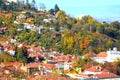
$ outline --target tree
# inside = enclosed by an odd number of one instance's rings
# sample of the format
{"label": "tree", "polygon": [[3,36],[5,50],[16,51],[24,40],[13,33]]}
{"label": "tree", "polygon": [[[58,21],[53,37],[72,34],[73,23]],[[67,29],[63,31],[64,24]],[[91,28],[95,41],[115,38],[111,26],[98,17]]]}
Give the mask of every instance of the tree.
{"label": "tree", "polygon": [[4,2],[2,1],[0,1],[0,10],[6,10],[6,6]]}
{"label": "tree", "polygon": [[42,3],[38,6],[40,6],[40,10],[43,11],[47,10],[46,9],[46,7],[44,3]]}
{"label": "tree", "polygon": [[10,55],[5,52],[4,52],[0,54],[0,62],[4,62],[5,63],[13,61],[15,61],[15,59]]}
{"label": "tree", "polygon": [[16,60],[19,61],[27,62],[27,59],[28,55],[26,50],[25,47],[20,48],[16,47],[16,51],[15,56]]}
{"label": "tree", "polygon": [[50,14],[54,15],[54,9],[50,9],[49,12]]}
{"label": "tree", "polygon": [[60,10],[57,4],[56,3],[54,9],[55,13],[56,13]]}
{"label": "tree", "polygon": [[118,59],[115,61],[115,63],[117,66],[117,74],[120,75],[120,58],[116,58]]}
{"label": "tree", "polygon": [[26,0],[26,7],[29,11],[31,7],[31,6],[29,2],[29,0]]}
{"label": "tree", "polygon": [[55,29],[56,31],[60,31],[59,23],[56,23]]}
{"label": "tree", "polygon": [[18,11],[19,9],[17,4],[13,2],[12,2],[7,6],[7,10],[10,11]]}
{"label": "tree", "polygon": [[0,28],[3,24],[3,21],[4,20],[0,19]]}
{"label": "tree", "polygon": [[31,18],[29,17],[33,18],[36,17],[30,12],[26,12],[25,15],[27,18]]}
{"label": "tree", "polygon": [[36,7],[36,1],[34,0],[32,0],[31,6],[31,10],[37,10]]}
{"label": "tree", "polygon": [[110,26],[117,29],[120,29],[120,23],[117,21],[110,23]]}

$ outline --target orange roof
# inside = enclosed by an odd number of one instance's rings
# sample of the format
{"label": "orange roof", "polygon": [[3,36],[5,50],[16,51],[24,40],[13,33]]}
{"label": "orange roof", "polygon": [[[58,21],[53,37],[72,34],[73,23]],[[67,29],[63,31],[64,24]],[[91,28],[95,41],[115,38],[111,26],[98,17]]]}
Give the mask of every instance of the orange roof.
{"label": "orange roof", "polygon": [[26,67],[31,68],[36,68],[42,65],[42,63],[38,63],[34,62],[35,63],[30,63],[25,65]]}
{"label": "orange roof", "polygon": [[96,56],[99,57],[107,57],[107,52],[101,52]]}
{"label": "orange roof", "polygon": [[42,65],[46,67],[46,69],[57,69],[57,66],[54,64],[44,64]]}
{"label": "orange roof", "polygon": [[28,23],[29,22],[33,22],[34,20],[34,18],[27,18]]}
{"label": "orange roof", "polygon": [[83,56],[85,57],[96,57],[96,54],[94,53],[88,53]]}
{"label": "orange roof", "polygon": [[100,79],[111,78],[118,78],[118,75],[117,75],[113,73],[107,72],[103,72],[100,74],[96,74],[95,76]]}
{"label": "orange roof", "polygon": [[97,72],[101,72],[103,70],[102,67],[98,66],[93,66],[85,70],[86,71]]}
{"label": "orange roof", "polygon": [[57,66],[54,64],[49,64],[43,63],[39,63],[33,62],[35,63],[30,63],[25,65],[29,68],[36,68],[40,66],[43,67],[43,66],[48,69],[57,69]]}
{"label": "orange roof", "polygon": [[6,63],[5,66],[7,67],[12,66],[16,67],[17,66],[21,66],[23,64],[19,62],[9,62],[11,63]]}
{"label": "orange roof", "polygon": [[60,55],[62,56],[57,56],[52,59],[53,62],[59,62],[63,61],[64,62],[68,62],[69,60],[74,61],[76,61],[76,59],[72,59],[72,56],[70,55]]}
{"label": "orange roof", "polygon": [[76,58],[72,58],[71,61],[72,62],[76,62],[78,60]]}
{"label": "orange roof", "polygon": [[31,20],[30,21],[35,19],[33,18],[27,18],[27,20]]}
{"label": "orange roof", "polygon": [[38,57],[39,55],[43,56],[39,53],[35,52],[31,52],[30,54],[29,52],[29,57]]}
{"label": "orange roof", "polygon": [[13,50],[15,49],[11,47],[9,48],[7,49],[9,50]]}

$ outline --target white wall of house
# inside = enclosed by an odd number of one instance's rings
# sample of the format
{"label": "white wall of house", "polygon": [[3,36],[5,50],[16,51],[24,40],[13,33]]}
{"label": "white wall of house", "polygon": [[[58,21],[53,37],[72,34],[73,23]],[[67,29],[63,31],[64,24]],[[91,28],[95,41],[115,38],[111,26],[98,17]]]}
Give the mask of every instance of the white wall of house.
{"label": "white wall of house", "polygon": [[64,62],[64,70],[69,70],[70,64],[68,62]]}
{"label": "white wall of house", "polygon": [[105,57],[97,57],[93,59],[99,63],[103,63],[107,60],[106,59]]}
{"label": "white wall of house", "polygon": [[24,28],[26,29],[33,30],[35,27],[35,25],[27,24],[29,23],[24,23]]}
{"label": "white wall of house", "polygon": [[10,50],[8,51],[7,52],[7,53],[13,56],[15,55],[15,51],[14,50]]}
{"label": "white wall of house", "polygon": [[98,72],[88,71],[84,71],[84,74],[100,74],[102,72]]}
{"label": "white wall of house", "polygon": [[120,58],[120,51],[117,51],[117,48],[113,48],[113,50],[108,50],[107,53],[107,57],[97,57],[93,59],[99,63],[109,62],[113,62],[119,58]]}
{"label": "white wall of house", "polygon": [[114,62],[117,58],[120,58],[120,51],[116,51],[112,50],[113,51],[107,51],[108,57],[107,55],[106,61],[110,62]]}

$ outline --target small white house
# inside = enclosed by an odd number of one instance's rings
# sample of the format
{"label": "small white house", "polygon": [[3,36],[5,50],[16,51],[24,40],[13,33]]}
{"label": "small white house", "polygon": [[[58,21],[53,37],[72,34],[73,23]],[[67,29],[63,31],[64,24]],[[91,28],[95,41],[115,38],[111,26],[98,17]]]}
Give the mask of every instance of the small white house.
{"label": "small white house", "polygon": [[106,61],[110,62],[114,62],[116,59],[120,58],[120,51],[117,51],[117,48],[113,48],[113,50],[108,50],[107,52],[107,56]]}
{"label": "small white house", "polygon": [[25,29],[34,30],[35,29],[35,25],[31,24],[33,25],[26,23],[24,23],[24,27]]}
{"label": "small white house", "polygon": [[38,33],[42,33],[44,30],[43,26],[39,26],[38,31]]}
{"label": "small white house", "polygon": [[70,64],[71,63],[65,62],[64,63],[64,70],[69,70]]}
{"label": "small white house", "polygon": [[107,50],[109,51],[99,53],[94,59],[96,61],[100,63],[109,62],[113,62],[117,60],[119,57],[120,59],[120,51],[117,51],[117,48],[115,47],[114,46],[113,50]]}

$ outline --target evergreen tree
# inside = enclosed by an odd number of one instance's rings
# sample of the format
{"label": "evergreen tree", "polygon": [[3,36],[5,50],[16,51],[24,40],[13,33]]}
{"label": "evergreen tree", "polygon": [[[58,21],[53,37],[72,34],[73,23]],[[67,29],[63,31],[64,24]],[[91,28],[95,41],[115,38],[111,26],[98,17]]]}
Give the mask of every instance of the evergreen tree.
{"label": "evergreen tree", "polygon": [[50,9],[49,12],[50,14],[54,15],[54,9]]}
{"label": "evergreen tree", "polygon": [[57,4],[56,4],[54,9],[55,13],[59,11],[60,10]]}
{"label": "evergreen tree", "polygon": [[36,1],[34,0],[32,0],[31,7],[32,10],[36,10]]}
{"label": "evergreen tree", "polygon": [[31,7],[30,2],[29,4],[29,0],[26,0],[26,7],[28,11]]}

